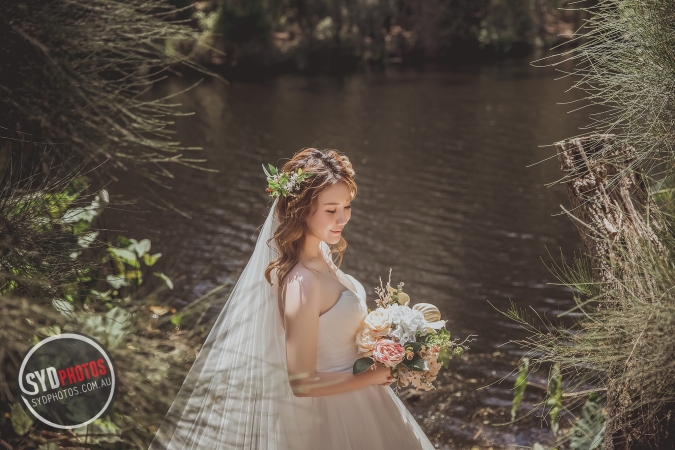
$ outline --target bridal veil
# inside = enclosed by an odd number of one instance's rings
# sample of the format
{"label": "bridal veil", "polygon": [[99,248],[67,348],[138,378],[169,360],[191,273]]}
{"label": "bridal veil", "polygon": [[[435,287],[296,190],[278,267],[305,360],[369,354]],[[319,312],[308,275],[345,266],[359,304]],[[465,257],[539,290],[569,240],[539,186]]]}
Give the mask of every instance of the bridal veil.
{"label": "bridal veil", "polygon": [[278,197],[271,208],[256,243],[255,250],[226,302],[148,450],[238,449],[283,450],[312,448],[311,437],[316,418],[311,412],[312,398],[296,398],[291,391],[287,371],[285,336],[278,304],[278,284],[270,285],[263,274],[269,263],[278,257],[273,239],[268,243],[279,223],[274,214]]}

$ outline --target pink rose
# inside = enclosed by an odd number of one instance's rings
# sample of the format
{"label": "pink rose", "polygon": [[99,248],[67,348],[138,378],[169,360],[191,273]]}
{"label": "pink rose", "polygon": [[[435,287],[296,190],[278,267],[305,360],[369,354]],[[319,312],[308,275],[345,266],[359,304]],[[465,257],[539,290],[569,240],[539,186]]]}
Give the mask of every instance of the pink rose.
{"label": "pink rose", "polygon": [[374,360],[383,364],[388,367],[393,367],[402,361],[405,356],[405,348],[392,340],[386,339],[381,339],[374,345],[373,356]]}

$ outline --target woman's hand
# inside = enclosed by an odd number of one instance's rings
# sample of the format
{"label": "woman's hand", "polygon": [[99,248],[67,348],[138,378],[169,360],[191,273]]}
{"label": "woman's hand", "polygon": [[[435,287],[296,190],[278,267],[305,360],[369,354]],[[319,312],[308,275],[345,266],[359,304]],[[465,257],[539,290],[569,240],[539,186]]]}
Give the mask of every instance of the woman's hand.
{"label": "woman's hand", "polygon": [[381,364],[376,362],[371,369],[367,370],[364,374],[370,378],[371,384],[379,384],[385,386],[390,385],[394,380],[391,374],[391,369]]}

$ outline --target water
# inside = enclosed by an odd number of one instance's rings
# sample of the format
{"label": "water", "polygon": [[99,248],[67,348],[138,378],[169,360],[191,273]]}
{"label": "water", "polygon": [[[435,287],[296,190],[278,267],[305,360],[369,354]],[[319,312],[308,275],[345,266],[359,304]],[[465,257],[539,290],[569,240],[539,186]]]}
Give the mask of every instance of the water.
{"label": "water", "polygon": [[[454,360],[438,392],[410,399],[408,403],[439,448],[527,445],[551,435],[536,422],[496,428],[491,423],[506,422],[514,377],[496,387],[475,391],[507,373],[517,365],[520,349],[505,342],[525,334],[495,309],[506,310],[512,301],[522,308],[532,307],[548,317],[573,305],[570,291],[558,285],[542,261],[559,260],[561,247],[567,256],[581,249],[578,232],[569,219],[558,214],[569,202],[563,186],[545,186],[561,177],[553,147],[539,147],[577,134],[585,118],[556,103],[571,100],[567,81],[554,81],[554,72],[513,63],[451,72],[390,72],[383,74],[357,74],[341,78],[284,76],[266,82],[225,84],[208,80],[178,99],[197,115],[177,120],[178,141],[206,149],[193,157],[204,158],[219,174],[174,167],[173,191],[162,193],[192,219],[167,210],[144,215],[116,214],[107,226],[125,229],[130,237],[152,239],[154,252],[161,251],[177,273],[187,278],[176,286],[171,303],[186,304],[233,276],[247,262],[269,205],[261,163],[281,164],[304,146],[335,148],[347,154],[354,165],[359,191],[344,236],[350,245],[341,268],[361,281],[374,308],[374,286],[393,268],[392,285],[402,280],[413,301],[437,304],[454,336],[478,335],[466,360]],[[127,179],[124,187],[113,184],[110,191],[147,195],[137,181]],[[174,78],[156,90],[156,95],[180,91],[190,82]],[[535,389],[526,396],[526,405],[542,397]]]}

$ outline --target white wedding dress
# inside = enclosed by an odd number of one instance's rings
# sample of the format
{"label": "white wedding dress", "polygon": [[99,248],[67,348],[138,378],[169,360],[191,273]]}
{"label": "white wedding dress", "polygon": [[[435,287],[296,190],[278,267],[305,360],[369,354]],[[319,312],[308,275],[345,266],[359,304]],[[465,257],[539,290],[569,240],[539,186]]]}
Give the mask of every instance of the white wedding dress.
{"label": "white wedding dress", "polygon": [[[278,284],[271,285],[264,276],[265,269],[279,256],[272,239],[279,224],[274,214],[268,214],[256,243],[254,252],[231,292],[154,438],[147,450],[430,450],[434,448],[403,403],[388,386],[374,385],[344,393],[320,397],[297,397],[293,395],[288,376],[284,328],[278,302]],[[365,289],[356,279],[345,274],[353,283],[355,290],[345,289],[335,305],[319,317],[317,372],[351,372],[354,361],[359,358],[355,338],[367,313]],[[329,246],[322,241],[321,248],[329,259]],[[274,211],[278,198],[269,210]]]}
{"label": "white wedding dress", "polygon": [[[409,411],[389,386],[371,385],[364,388],[344,393],[326,396],[296,398],[298,405],[310,411],[317,420],[312,431],[313,444],[309,448],[327,450],[430,450],[434,447]],[[365,288],[353,277],[345,274],[353,283],[358,291],[344,290],[336,304],[319,317],[319,327],[317,365],[317,372],[352,372],[353,362],[359,358],[355,338],[362,325],[367,312]]]}

